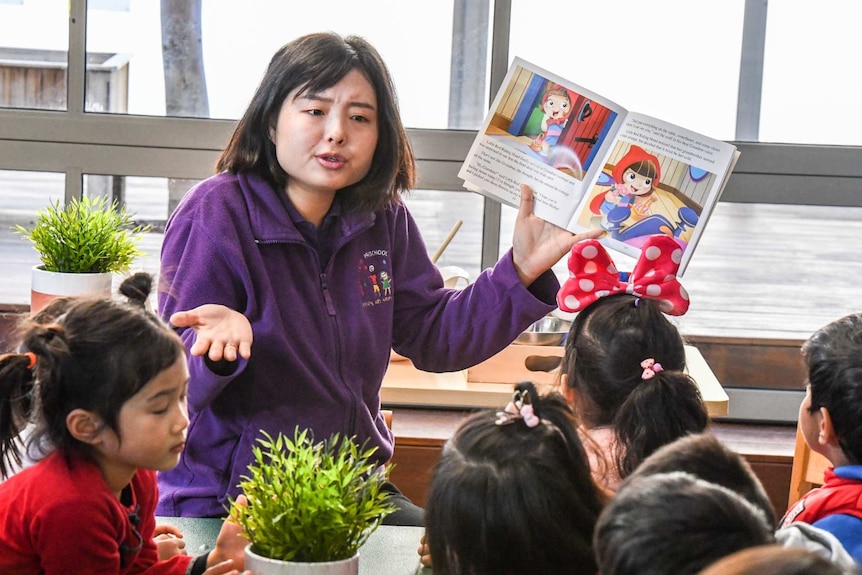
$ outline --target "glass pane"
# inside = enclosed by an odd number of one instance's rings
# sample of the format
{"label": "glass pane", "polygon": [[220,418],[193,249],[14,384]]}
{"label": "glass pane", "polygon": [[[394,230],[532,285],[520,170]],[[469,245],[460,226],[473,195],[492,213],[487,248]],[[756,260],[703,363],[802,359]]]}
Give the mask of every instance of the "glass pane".
{"label": "glass pane", "polygon": [[[137,259],[133,266],[133,270],[158,274],[160,253],[166,221],[170,211],[189,188],[198,181],[188,180],[170,180],[166,178],[92,175],[84,175],[84,194],[90,196],[105,195],[125,206],[136,224],[149,225],[151,229],[142,236],[138,246],[144,255]],[[154,305],[156,293],[152,293]]]}
{"label": "glass pane", "polygon": [[847,66],[859,52],[857,25],[862,14],[862,4],[837,0],[825,0],[814,5],[797,2],[771,2],[768,8],[759,140],[763,142],[840,145],[862,145],[862,115],[856,112],[859,97]]}
{"label": "glass pane", "polygon": [[68,0],[31,0],[23,3],[0,3],[0,107],[66,110],[66,78],[68,37]]}
{"label": "glass pane", "polygon": [[60,173],[12,171],[0,170],[0,192],[4,200],[0,204],[0,251],[3,255],[3,273],[0,277],[0,303],[5,304],[30,305],[30,293],[31,267],[40,264],[39,256],[30,242],[14,231],[14,226],[19,225],[29,229],[35,222],[37,211],[57,200],[64,201],[65,175]]}
{"label": "glass pane", "polygon": [[[858,311],[858,279],[862,273],[862,253],[858,250],[824,249],[820,237],[838,238],[837,245],[849,245],[862,233],[862,208],[806,205],[750,204],[719,202],[705,229],[689,266],[680,281],[691,296],[691,308],[684,316],[672,318],[684,335],[727,337],[774,337],[778,334],[785,338],[804,339],[815,330],[840,317]],[[509,248],[516,214],[516,209],[504,206],[502,212],[500,253]],[[633,271],[636,260],[609,249],[610,256],[620,271]],[[568,278],[567,255],[553,269],[561,283]],[[776,246],[782,246],[787,254],[776,254]]]}
{"label": "glass pane", "polygon": [[[536,3],[529,0],[513,0],[509,56],[520,57],[610,99],[630,110],[654,116],[717,139],[733,140],[735,132],[744,0],[732,0],[711,3],[670,0],[606,0],[600,3],[584,0],[573,0],[557,13],[536,9]],[[598,12],[611,18],[593,18]]]}
{"label": "glass pane", "polygon": [[404,201],[419,226],[430,257],[434,256],[459,219],[463,222],[457,232],[436,262],[438,266],[458,266],[467,271],[471,279],[475,279],[481,270],[481,250],[483,219],[483,199],[480,195],[470,192],[416,190],[404,195]]}
{"label": "glass pane", "polygon": [[[236,119],[242,115],[273,53],[286,42],[305,33],[330,30],[343,34],[361,34],[380,51],[390,70],[397,88],[405,124],[410,127],[448,128],[450,72],[454,0],[426,2],[377,1],[371,10],[368,4],[351,0],[330,0],[322,10],[299,10],[293,2],[207,0],[202,3],[199,31],[195,30],[196,17],[190,7],[194,2],[167,2],[176,13],[160,15],[159,2],[133,2],[127,12],[88,10],[87,50],[93,55],[97,53],[107,58],[99,75],[90,79],[90,89],[99,93],[87,95],[94,112],[102,104],[104,111],[146,115],[166,115],[166,86],[162,50],[161,18],[165,17],[170,24],[189,23],[191,43],[177,53],[187,53],[186,59],[169,55],[169,63],[191,62],[191,81],[176,92],[167,115]],[[122,103],[127,89],[127,107]],[[196,97],[195,84],[201,87]]]}

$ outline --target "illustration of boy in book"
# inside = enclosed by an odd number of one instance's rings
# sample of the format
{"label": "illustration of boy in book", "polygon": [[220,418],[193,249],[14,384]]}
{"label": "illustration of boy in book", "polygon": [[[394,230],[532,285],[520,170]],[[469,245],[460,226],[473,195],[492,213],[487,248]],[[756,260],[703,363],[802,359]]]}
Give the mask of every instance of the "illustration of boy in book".
{"label": "illustration of boy in book", "polygon": [[542,97],[541,109],[543,116],[541,123],[541,132],[530,145],[533,150],[547,155],[551,147],[557,144],[558,139],[566,125],[572,110],[571,96],[566,89],[559,85],[553,83]]}

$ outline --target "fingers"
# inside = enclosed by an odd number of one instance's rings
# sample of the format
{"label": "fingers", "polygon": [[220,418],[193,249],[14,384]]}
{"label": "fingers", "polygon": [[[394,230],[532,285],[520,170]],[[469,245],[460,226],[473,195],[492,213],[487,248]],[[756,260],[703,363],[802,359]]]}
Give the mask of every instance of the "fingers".
{"label": "fingers", "polygon": [[[231,362],[236,361],[237,357],[238,349],[236,343],[228,342],[223,345],[222,350],[222,354],[224,359]],[[212,346],[211,348],[211,354],[212,352]]]}
{"label": "fingers", "polygon": [[154,535],[160,535],[167,534],[182,538],[183,535],[179,528],[169,524],[157,524],[154,529]]}
{"label": "fingers", "polygon": [[600,228],[592,228],[583,232],[575,233],[575,242],[580,241],[588,239],[594,239],[599,238],[606,234],[604,230]]}
{"label": "fingers", "polygon": [[528,215],[532,214],[533,206],[533,192],[531,187],[526,184],[520,184],[520,190],[521,194],[520,199],[519,215],[522,213]]}
{"label": "fingers", "polygon": [[169,323],[177,327],[188,327],[198,323],[198,315],[191,311],[180,311],[171,315],[169,319]]}
{"label": "fingers", "polygon": [[206,575],[225,575],[227,574],[232,575],[241,573],[236,569],[234,569],[234,560],[228,559],[218,563],[206,569],[204,573]]}

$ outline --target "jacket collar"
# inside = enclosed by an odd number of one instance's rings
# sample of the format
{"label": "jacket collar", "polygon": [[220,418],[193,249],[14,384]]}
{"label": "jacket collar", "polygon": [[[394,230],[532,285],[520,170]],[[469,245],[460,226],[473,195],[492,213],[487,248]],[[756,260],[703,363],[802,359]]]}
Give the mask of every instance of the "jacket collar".
{"label": "jacket collar", "polygon": [[[242,191],[249,217],[251,229],[256,241],[268,243],[304,241],[303,236],[294,224],[286,194],[276,190],[264,179],[254,174],[240,173],[237,177]],[[376,218],[376,213],[349,213],[340,211],[339,224],[340,236],[350,236],[372,225]],[[339,204],[335,209],[342,210]]]}

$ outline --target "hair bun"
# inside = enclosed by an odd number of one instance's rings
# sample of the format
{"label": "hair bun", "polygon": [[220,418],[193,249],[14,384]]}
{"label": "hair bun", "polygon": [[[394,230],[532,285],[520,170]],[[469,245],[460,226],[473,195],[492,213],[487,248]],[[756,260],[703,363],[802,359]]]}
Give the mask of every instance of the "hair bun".
{"label": "hair bun", "polygon": [[125,279],[121,284],[118,291],[132,303],[144,307],[151,292],[153,281],[152,275],[145,272],[136,272]]}

